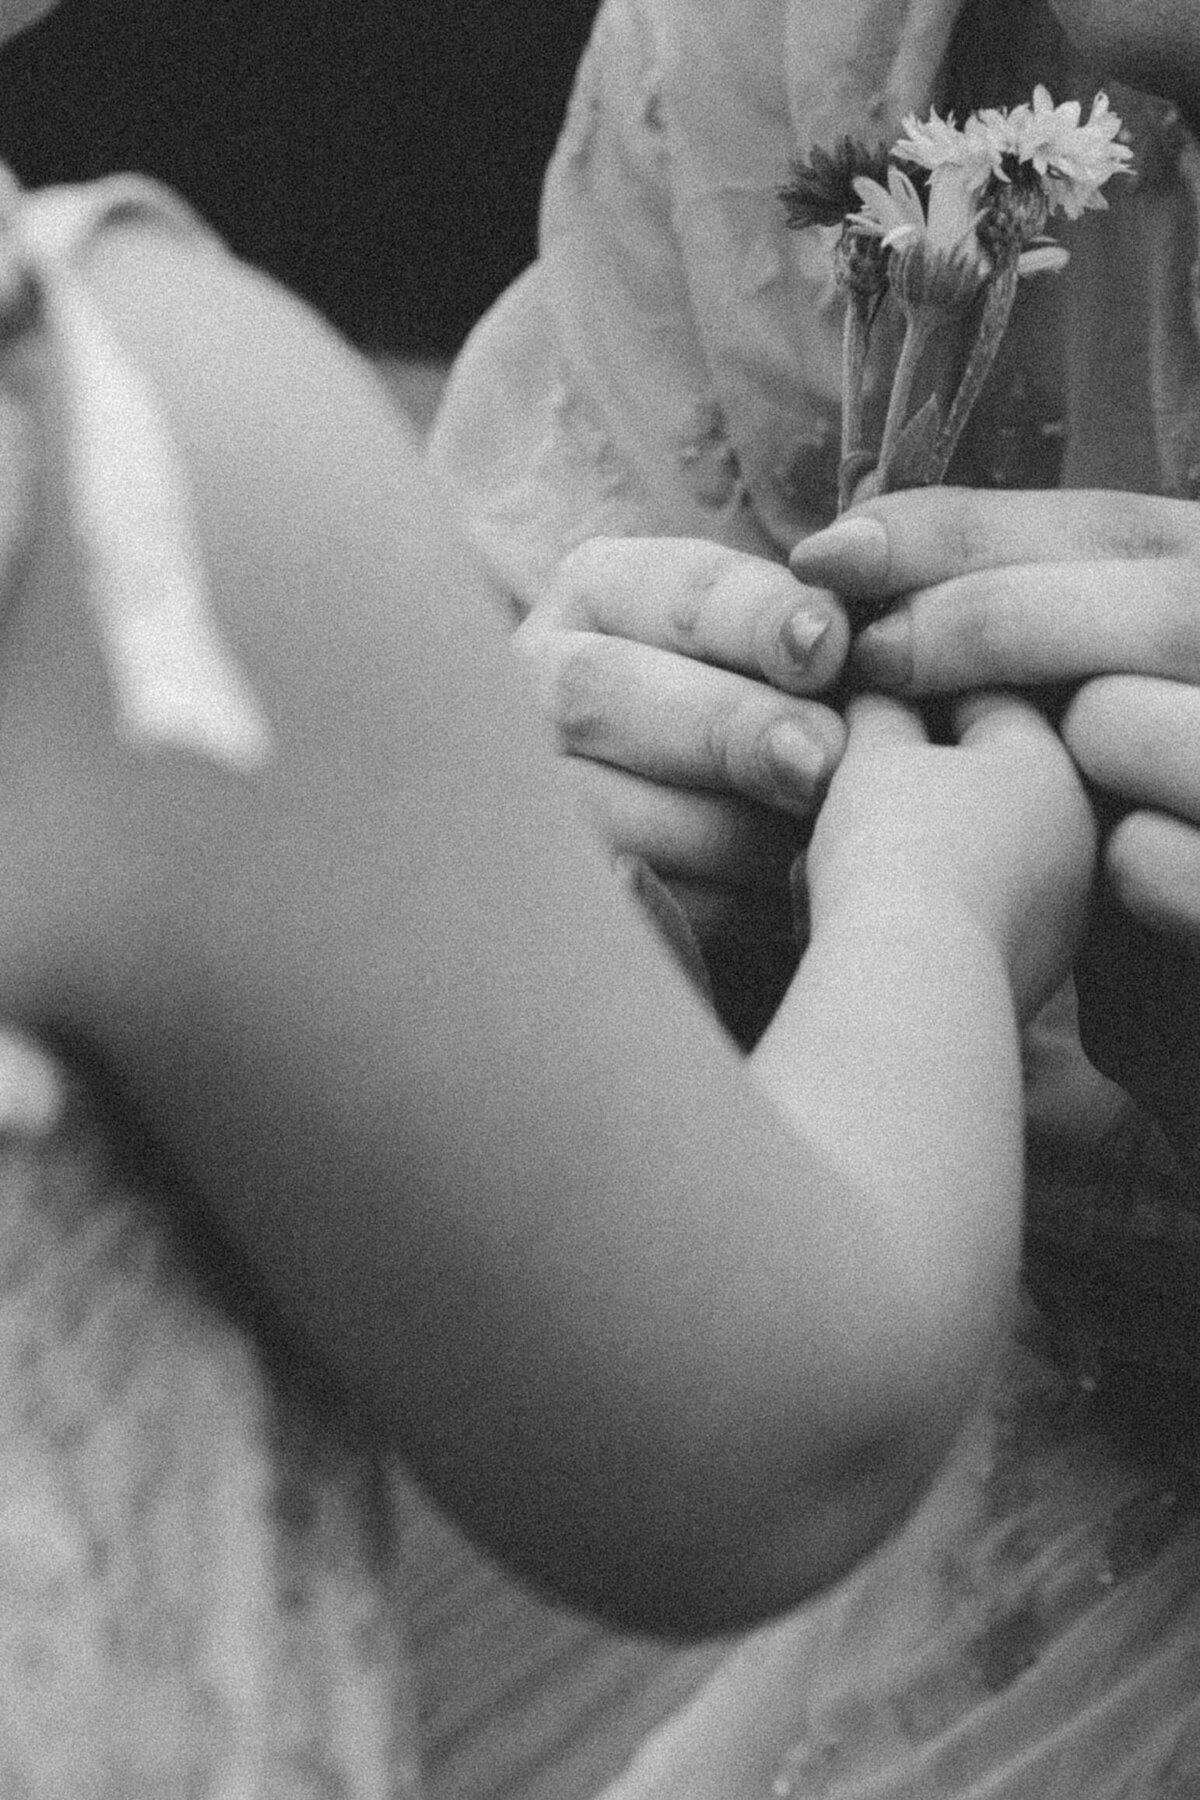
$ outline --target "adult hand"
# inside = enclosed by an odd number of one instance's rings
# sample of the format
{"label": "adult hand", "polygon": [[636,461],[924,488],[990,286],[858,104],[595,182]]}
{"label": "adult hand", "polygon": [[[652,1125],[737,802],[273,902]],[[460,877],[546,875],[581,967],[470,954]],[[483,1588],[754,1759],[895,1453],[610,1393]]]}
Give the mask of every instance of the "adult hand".
{"label": "adult hand", "polygon": [[791,562],[803,579],[836,588],[852,609],[893,607],[857,638],[854,661],[872,685],[911,697],[987,685],[1071,684],[1073,691],[1060,720],[1063,737],[1082,772],[1105,797],[1107,827],[1102,860],[1108,883],[1079,972],[1085,1041],[1095,1060],[1156,1110],[1184,1148],[1200,1137],[1200,505],[1108,491],[998,493],[936,488],[876,499],[798,547]]}
{"label": "adult hand", "polygon": [[805,587],[781,565],[706,541],[675,538],[597,539],[569,554],[515,635],[515,646],[529,660],[543,706],[577,783],[612,851],[643,860],[672,887],[702,942],[740,918],[786,927],[790,916],[788,872],[845,744],[844,726],[835,711],[809,697],[830,685],[842,668],[849,636],[845,617],[830,595]]}

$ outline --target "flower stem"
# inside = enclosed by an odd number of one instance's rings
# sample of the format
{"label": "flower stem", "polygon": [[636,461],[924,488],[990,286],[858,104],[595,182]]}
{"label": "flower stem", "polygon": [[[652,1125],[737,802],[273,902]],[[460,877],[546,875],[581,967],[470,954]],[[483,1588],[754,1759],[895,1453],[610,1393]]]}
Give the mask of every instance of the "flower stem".
{"label": "flower stem", "polygon": [[919,307],[908,314],[903,343],[893,379],[878,461],[878,492],[885,493],[889,491],[890,466],[896,452],[897,444],[909,414],[912,391],[917,370],[938,322],[939,315],[935,309]]}
{"label": "flower stem", "polygon": [[942,481],[960,438],[994,363],[1014,306],[1018,284],[1017,256],[1011,255],[994,273],[988,287],[978,332],[943,428],[939,435],[930,461],[929,480],[934,483]]}
{"label": "flower stem", "polygon": [[[841,469],[844,473],[858,464],[863,448],[864,404],[864,378],[870,330],[874,309],[870,296],[851,292],[844,316],[842,340],[842,402]],[[839,478],[839,511],[845,511],[850,502],[846,480]]]}
{"label": "flower stem", "polygon": [[843,396],[842,431],[842,456],[849,456],[862,448],[863,409],[863,384],[871,303],[863,296],[851,294],[845,313],[842,342],[842,374]]}

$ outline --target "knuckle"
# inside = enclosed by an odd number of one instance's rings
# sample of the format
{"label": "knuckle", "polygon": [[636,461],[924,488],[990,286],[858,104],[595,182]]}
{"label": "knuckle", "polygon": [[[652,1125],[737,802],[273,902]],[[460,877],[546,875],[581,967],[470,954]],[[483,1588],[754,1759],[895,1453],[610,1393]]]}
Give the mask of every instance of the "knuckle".
{"label": "knuckle", "polygon": [[640,591],[647,580],[647,541],[594,535],[584,539],[563,554],[552,571],[540,608],[542,614],[567,627],[602,630],[615,597],[635,587]]}
{"label": "knuckle", "polygon": [[981,508],[972,497],[952,490],[944,512],[938,520],[939,554],[948,566],[965,572],[973,570],[990,560],[988,535],[981,520]]}
{"label": "knuckle", "polygon": [[944,623],[944,642],[954,669],[974,682],[990,680],[995,670],[1004,668],[1006,647],[1011,637],[1012,612],[1003,594],[994,584],[964,583],[962,587],[945,598],[937,610]]}
{"label": "knuckle", "polygon": [[722,786],[738,789],[745,787],[747,757],[745,753],[746,732],[740,718],[745,709],[734,703],[716,708],[705,719],[702,732],[702,745],[705,765]]}
{"label": "knuckle", "polygon": [[1105,490],[1092,494],[1091,525],[1094,551],[1102,555],[1115,555],[1133,561],[1150,561],[1174,558],[1180,551],[1184,538],[1184,520],[1177,510],[1178,504],[1151,496],[1115,493]]}
{"label": "knuckle", "polygon": [[669,640],[679,651],[693,654],[705,635],[704,628],[712,586],[694,578],[669,596],[665,609],[665,625]]}
{"label": "knuckle", "polygon": [[1174,557],[1178,549],[1178,534],[1166,520],[1151,514],[1127,520],[1122,527],[1115,549],[1119,555],[1132,561],[1158,561]]}
{"label": "knuckle", "polygon": [[597,553],[597,540],[589,539],[571,549],[559,561],[552,572],[546,592],[535,606],[533,613],[576,620],[590,618],[596,604],[598,583],[601,578],[601,563]]}
{"label": "knuckle", "polygon": [[1142,561],[1159,559],[1176,554],[1181,547],[1183,523],[1176,504],[1156,496],[1096,488],[1071,491],[1069,510],[1063,520],[1060,495],[1041,495],[1043,529],[1050,544],[1066,550],[1073,559]]}
{"label": "knuckle", "polygon": [[[915,561],[919,567],[929,560],[950,578],[968,573],[992,560],[992,519],[987,496],[976,490],[940,486],[915,491],[911,510],[913,539],[906,551],[900,551],[902,561]],[[889,524],[889,537],[897,547],[905,543],[905,528],[896,520]]]}
{"label": "knuckle", "polygon": [[711,626],[714,610],[722,604],[722,590],[727,587],[731,567],[729,554],[719,546],[693,546],[681,569],[682,578],[670,591],[665,608],[665,621],[671,642],[681,651],[700,654],[711,639]]}
{"label": "knuckle", "polygon": [[584,754],[604,741],[611,686],[603,641],[586,633],[562,640],[553,656],[546,656],[541,661],[539,687],[544,711],[552,726],[560,748]]}

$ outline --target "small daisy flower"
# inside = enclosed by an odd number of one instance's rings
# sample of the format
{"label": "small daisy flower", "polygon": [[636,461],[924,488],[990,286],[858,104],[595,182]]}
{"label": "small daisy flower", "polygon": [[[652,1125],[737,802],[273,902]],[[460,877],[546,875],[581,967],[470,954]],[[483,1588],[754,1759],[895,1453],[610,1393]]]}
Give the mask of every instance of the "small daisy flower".
{"label": "small daisy flower", "polygon": [[1102,92],[1095,97],[1087,123],[1081,123],[1082,107],[1076,99],[1055,106],[1048,90],[1039,83],[1031,102],[1009,109],[987,108],[971,116],[962,129],[933,112],[927,122],[910,115],[902,122],[906,134],[893,148],[894,157],[932,171],[952,167],[960,170],[964,180],[981,190],[988,181],[1007,182],[1018,171],[1030,170],[1039,180],[1051,211],[1061,210],[1072,220],[1088,209],[1103,209],[1107,204],[1100,190],[1113,175],[1127,172],[1133,151],[1117,140],[1123,126]]}
{"label": "small daisy flower", "polygon": [[975,230],[981,215],[972,188],[955,165],[940,165],[930,178],[927,202],[923,200],[909,174],[894,165],[888,170],[887,187],[868,177],[856,177],[853,186],[861,204],[858,212],[849,216],[848,223],[880,238],[885,248],[898,249],[919,239],[932,251],[947,257],[960,257],[986,267]]}
{"label": "small daisy flower", "polygon": [[[843,509],[864,493],[941,481],[988,376],[1013,309],[1021,278],[1063,268],[1069,252],[1044,234],[1056,211],[1072,220],[1107,205],[1102,189],[1114,175],[1130,172],[1132,153],[1103,92],[1095,96],[1086,120],[1078,100],[1057,105],[1041,84],[1023,105],[973,112],[961,128],[952,114],[909,115],[893,148],[868,151],[849,137],[795,165],[792,186],[781,190],[791,226],[842,226],[833,252],[836,283],[848,296],[843,333],[843,440],[838,502]],[[879,435],[863,400],[869,355],[891,360],[886,417]],[[951,321],[971,339],[952,368],[929,354]],[[874,330],[880,309],[892,305],[903,314],[903,338]]]}
{"label": "small daisy flower", "polygon": [[918,121],[915,114],[908,115],[901,123],[906,135],[893,144],[892,155],[897,161],[909,163],[932,172],[949,169],[956,169],[968,189],[980,190],[989,177],[998,170],[1000,157],[993,133],[983,127],[980,115],[972,115],[963,129],[956,126],[952,112],[944,120],[934,109],[927,121]]}
{"label": "small daisy flower", "polygon": [[894,166],[887,170],[887,186],[872,177],[857,176],[852,184],[860,209],[848,214],[847,223],[882,241],[884,247],[891,248],[900,236],[925,233],[926,223],[924,205],[910,177]]}
{"label": "small daisy flower", "polygon": [[898,297],[908,312],[925,303],[951,313],[965,310],[994,267],[977,231],[984,214],[976,203],[975,187],[957,163],[942,163],[930,174],[927,197],[923,199],[909,174],[893,165],[889,172],[887,189],[868,178],[858,178],[854,184],[862,204],[859,212],[851,216],[847,224],[865,234],[874,234],[893,258],[892,281]]}
{"label": "small daisy flower", "polygon": [[1087,122],[1080,123],[1082,109],[1077,99],[1055,106],[1047,89],[1040,85],[1035,89],[1032,104],[1014,108],[1007,121],[1012,156],[1021,164],[1029,164],[1043,180],[1052,210],[1060,209],[1072,220],[1087,210],[1101,210],[1108,204],[1100,189],[1114,175],[1128,172],[1133,152],[1127,144],[1117,141],[1122,125],[1103,92],[1096,94]]}

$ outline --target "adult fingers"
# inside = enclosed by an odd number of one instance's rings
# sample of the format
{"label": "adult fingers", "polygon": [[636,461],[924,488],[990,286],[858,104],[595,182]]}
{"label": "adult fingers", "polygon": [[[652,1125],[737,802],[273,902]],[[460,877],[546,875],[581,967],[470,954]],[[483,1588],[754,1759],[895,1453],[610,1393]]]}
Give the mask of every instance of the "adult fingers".
{"label": "adult fingers", "polygon": [[1062,735],[1077,764],[1092,782],[1139,806],[1149,806],[1200,825],[1200,690],[1187,682],[1132,675],[1112,675],[1088,681],[1073,698],[1062,719]]}
{"label": "adult fingers", "polygon": [[958,577],[922,591],[864,631],[852,651],[855,665],[870,681],[890,691],[919,695],[993,684],[1029,685],[1064,681],[1110,671],[1129,671],[1200,682],[1200,556],[1195,560],[1051,563],[1029,563]]}
{"label": "adult fingers", "polygon": [[786,892],[790,867],[807,833],[804,826],[789,817],[738,799],[665,786],[611,767],[572,759],[569,766],[577,792],[592,816],[603,840],[616,852],[646,861],[664,880],[753,891],[777,886]]}
{"label": "adult fingers", "polygon": [[1200,691],[1186,683],[1136,676],[1100,677],[1083,685],[1061,720],[1063,737],[1076,762],[1091,781],[1133,804],[1133,809],[1109,833],[1103,852],[1106,874],[1120,904],[1137,919],[1200,956],[1200,764],[1195,748],[1200,739]]}
{"label": "adult fingers", "polygon": [[1108,490],[990,491],[939,486],[880,497],[858,507],[826,529],[799,542],[788,561],[800,579],[859,601],[881,601],[980,572],[1025,565],[1033,554],[1039,562],[1158,561],[1195,554],[1200,538],[1194,503]]}
{"label": "adult fingers", "polygon": [[1160,813],[1139,810],[1126,816],[1111,832],[1104,849],[1105,871],[1120,903],[1145,924],[1170,937],[1200,958],[1200,833],[1194,825]]}
{"label": "adult fingers", "polygon": [[531,662],[544,708],[556,732],[560,748],[570,754],[610,764],[668,785],[735,794],[804,817],[818,802],[844,746],[844,726],[837,715],[817,702],[780,694],[762,682],[623,638],[578,631],[560,631],[522,640]]}
{"label": "adult fingers", "polygon": [[780,564],[704,540],[647,537],[590,539],[564,558],[526,624],[529,628],[586,630],[634,640],[701,661],[763,678],[784,691],[800,694],[818,692],[833,683],[845,660],[850,630],[844,613],[830,594],[803,586]]}

